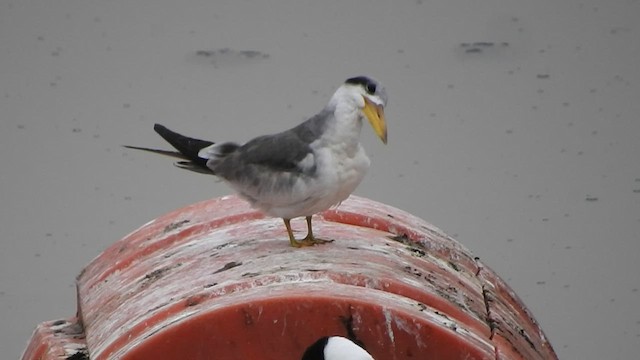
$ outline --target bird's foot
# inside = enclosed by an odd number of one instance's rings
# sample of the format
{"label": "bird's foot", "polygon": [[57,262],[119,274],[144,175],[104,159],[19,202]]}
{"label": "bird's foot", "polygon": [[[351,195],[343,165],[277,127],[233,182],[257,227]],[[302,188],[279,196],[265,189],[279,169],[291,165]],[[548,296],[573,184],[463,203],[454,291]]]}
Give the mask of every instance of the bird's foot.
{"label": "bird's foot", "polygon": [[299,240],[292,240],[290,244],[294,247],[301,248],[299,247],[313,246],[317,244],[323,244],[332,242],[335,240],[328,240],[320,239],[312,236],[308,236],[303,239],[298,241]]}

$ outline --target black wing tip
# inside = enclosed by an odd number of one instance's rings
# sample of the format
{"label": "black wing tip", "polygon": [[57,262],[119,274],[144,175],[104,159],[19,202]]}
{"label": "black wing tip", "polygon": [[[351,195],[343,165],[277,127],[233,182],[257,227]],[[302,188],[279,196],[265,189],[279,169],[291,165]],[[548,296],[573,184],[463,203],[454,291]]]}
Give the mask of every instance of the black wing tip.
{"label": "black wing tip", "polygon": [[166,127],[160,124],[156,123],[153,128],[155,132],[168,141],[169,140],[165,137],[168,136],[177,135],[176,133],[170,130]]}
{"label": "black wing tip", "polygon": [[156,150],[160,151],[160,149],[155,149],[144,147],[129,145],[121,145],[121,147],[129,149],[140,150],[144,151],[155,152]]}
{"label": "black wing tip", "polygon": [[191,171],[197,173],[208,175],[214,175],[213,171],[207,167],[200,164],[192,161],[186,160],[188,161],[182,161],[174,162],[174,166],[178,167],[178,168]]}
{"label": "black wing tip", "polygon": [[207,159],[201,158],[198,156],[200,150],[214,144],[213,142],[189,137],[182,135],[171,130],[160,124],[156,123],[154,126],[154,130],[165,140],[183,155],[183,158],[187,159],[201,167],[207,170]]}
{"label": "black wing tip", "polygon": [[127,145],[122,145],[124,148],[137,150],[149,152],[167,156],[183,159],[187,159],[182,153],[175,151],[159,149],[144,147],[135,146]]}

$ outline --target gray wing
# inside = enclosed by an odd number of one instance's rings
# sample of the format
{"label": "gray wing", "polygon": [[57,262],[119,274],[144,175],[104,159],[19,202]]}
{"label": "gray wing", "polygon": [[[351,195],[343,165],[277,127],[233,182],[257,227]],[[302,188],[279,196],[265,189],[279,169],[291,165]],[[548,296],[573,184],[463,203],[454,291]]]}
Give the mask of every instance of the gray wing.
{"label": "gray wing", "polygon": [[263,136],[256,138],[241,146],[235,151],[216,162],[208,164],[215,174],[231,182],[238,181],[244,182],[248,179],[256,177],[260,173],[268,173],[272,175],[279,173],[290,173],[298,175],[312,175],[315,171],[315,162],[300,163],[309,156],[313,156],[313,152],[308,143],[301,140],[296,134],[289,132],[279,134]]}
{"label": "gray wing", "polygon": [[254,139],[241,146],[237,150],[218,160],[211,161],[207,164],[216,175],[226,180],[243,195],[250,199],[258,199],[291,191],[295,182],[301,180],[305,181],[313,178],[316,172],[316,161],[314,152],[310,145],[313,141],[322,135],[323,125],[326,120],[325,113],[322,112],[307,121],[289,130],[278,134],[262,136]]}

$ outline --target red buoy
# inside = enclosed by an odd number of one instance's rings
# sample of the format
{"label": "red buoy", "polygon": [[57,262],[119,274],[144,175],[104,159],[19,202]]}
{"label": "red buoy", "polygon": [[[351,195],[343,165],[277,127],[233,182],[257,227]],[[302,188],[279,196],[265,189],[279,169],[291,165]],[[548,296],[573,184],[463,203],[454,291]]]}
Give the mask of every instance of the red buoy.
{"label": "red buoy", "polygon": [[[318,237],[336,240],[328,244],[298,249],[291,247],[281,219],[267,218],[233,195],[195,204],[155,219],[111,246],[89,264],[77,278],[78,318],[40,324],[22,359],[58,359],[71,356],[81,360],[87,354],[93,360],[120,359],[279,359],[300,359],[306,347],[322,336],[341,335],[359,341],[376,360],[410,359],[557,359],[554,351],[530,313],[509,287],[465,248],[435,227],[403,211],[363,198],[352,196],[337,208],[314,216],[314,232]],[[293,227],[303,233],[307,229],[302,220]]]}

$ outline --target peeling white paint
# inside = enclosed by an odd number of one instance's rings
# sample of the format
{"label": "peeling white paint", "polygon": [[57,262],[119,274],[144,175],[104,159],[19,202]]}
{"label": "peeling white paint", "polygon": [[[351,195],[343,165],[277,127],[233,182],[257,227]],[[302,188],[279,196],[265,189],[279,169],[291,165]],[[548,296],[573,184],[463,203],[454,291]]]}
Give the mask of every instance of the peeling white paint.
{"label": "peeling white paint", "polygon": [[393,320],[392,315],[388,308],[383,308],[382,312],[385,318],[386,331],[391,343],[395,345],[395,338],[392,326],[392,322]]}

